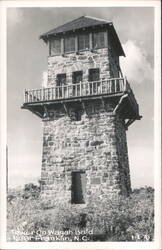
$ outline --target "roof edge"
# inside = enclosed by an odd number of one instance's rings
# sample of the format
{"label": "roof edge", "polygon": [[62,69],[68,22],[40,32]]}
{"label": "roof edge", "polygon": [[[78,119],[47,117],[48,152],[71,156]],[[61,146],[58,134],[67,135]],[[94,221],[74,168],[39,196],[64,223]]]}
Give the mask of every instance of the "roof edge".
{"label": "roof edge", "polygon": [[[47,32],[46,32],[39,36],[39,39],[43,39],[44,41],[44,38],[49,36],[52,35],[52,31],[54,35],[55,33],[54,34],[53,30],[61,27],[65,25],[67,25],[71,23],[84,17],[87,18],[102,22],[106,22],[102,24],[104,25],[105,24],[112,24],[112,22],[110,21],[108,21],[104,19],[93,17],[86,15],[82,15],[84,16],[80,16],[79,18],[76,18],[61,25],[53,29],[52,29]],[[96,25],[85,26],[88,27],[101,25],[99,24],[94,24]],[[56,34],[60,34],[64,32],[59,32]],[[80,28],[76,29],[78,28],[74,29],[77,30],[82,29]],[[65,31],[67,32],[71,31],[69,30],[70,31]]]}

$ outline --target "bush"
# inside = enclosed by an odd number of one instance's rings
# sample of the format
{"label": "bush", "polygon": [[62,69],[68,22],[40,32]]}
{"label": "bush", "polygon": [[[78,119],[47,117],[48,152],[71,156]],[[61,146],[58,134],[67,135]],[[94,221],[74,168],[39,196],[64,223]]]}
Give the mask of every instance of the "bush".
{"label": "bush", "polygon": [[133,192],[129,198],[121,197],[117,199],[103,201],[99,200],[94,202],[95,203],[91,202],[88,215],[87,221],[90,227],[94,228],[96,235],[100,233],[103,237],[104,235],[106,241],[136,241],[140,240],[145,241],[149,241],[153,240],[154,230],[154,209],[153,198],[154,192],[152,188],[146,188],[142,188]]}
{"label": "bush", "polygon": [[[46,238],[42,238],[38,232],[48,232],[54,230],[62,232],[63,237],[69,229],[68,241],[73,241],[77,230],[82,230],[93,231],[93,235],[88,235],[88,241],[149,241],[153,240],[154,232],[154,190],[150,187],[135,189],[132,193],[130,197],[126,198],[121,196],[110,200],[102,200],[92,196],[88,206],[83,206],[68,204],[57,204],[57,206],[51,209],[42,209],[41,200],[38,194],[39,190],[31,185],[26,186],[22,193],[8,202],[8,240],[11,241],[15,240],[12,230],[19,230],[23,232],[27,232],[32,235],[30,238],[20,239],[17,237],[17,241],[60,241],[57,239],[48,237],[48,233],[46,234]],[[24,191],[31,195],[24,196]],[[87,234],[83,232],[81,236]]]}

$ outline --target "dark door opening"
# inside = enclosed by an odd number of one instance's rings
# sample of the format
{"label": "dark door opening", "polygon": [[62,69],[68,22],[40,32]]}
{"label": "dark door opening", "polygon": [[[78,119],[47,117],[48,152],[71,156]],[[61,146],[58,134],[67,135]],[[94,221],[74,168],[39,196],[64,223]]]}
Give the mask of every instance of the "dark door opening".
{"label": "dark door opening", "polygon": [[93,69],[89,69],[89,79],[90,83],[92,81],[99,81],[100,76],[99,69],[100,68],[91,68]]}
{"label": "dark door opening", "polygon": [[81,204],[85,203],[85,199],[86,183],[86,176],[85,172],[77,171],[79,172],[72,172],[72,198],[71,202],[74,204]]}
{"label": "dark door opening", "polygon": [[66,89],[62,87],[66,85],[66,74],[57,74],[56,85],[58,88],[56,90],[56,97],[60,98],[58,97],[64,97],[65,91]]}
{"label": "dark door opening", "polygon": [[89,69],[89,78],[88,76],[90,90],[90,94],[95,94],[97,89],[97,81],[101,80],[100,79],[100,73],[99,68],[92,68],[94,69]]}
{"label": "dark door opening", "polygon": [[[72,78],[72,82],[73,84],[77,84],[81,82],[82,82],[83,78],[83,71],[75,71],[74,73],[73,71]],[[81,95],[80,90],[80,86],[78,85],[74,86],[73,87],[73,96],[77,96]]]}

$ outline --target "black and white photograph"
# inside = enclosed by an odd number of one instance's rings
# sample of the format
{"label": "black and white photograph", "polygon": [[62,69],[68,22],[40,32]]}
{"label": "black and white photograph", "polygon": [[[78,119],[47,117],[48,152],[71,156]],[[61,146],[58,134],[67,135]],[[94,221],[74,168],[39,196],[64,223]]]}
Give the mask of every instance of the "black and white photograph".
{"label": "black and white photograph", "polygon": [[1,227],[2,237],[2,249],[28,249],[30,242],[30,249],[56,249],[61,246],[66,249],[86,249],[125,249],[161,249],[160,242],[160,233],[161,209],[160,196],[161,192],[160,161],[160,117],[161,113],[160,92],[160,60],[157,52],[161,50],[157,39],[160,34],[160,10],[160,1],[146,1],[143,5],[134,1],[135,5],[126,5],[126,1],[120,1],[113,5],[111,0],[101,4],[83,1],[80,6],[72,1],[52,2],[45,5],[45,1],[36,4],[26,1],[13,1],[7,5],[2,0],[1,13],[6,19],[0,26],[5,39],[1,47],[5,60],[1,60],[3,83],[1,87],[1,117],[6,119],[0,128],[2,141],[1,162],[2,196],[1,217],[3,222]]}

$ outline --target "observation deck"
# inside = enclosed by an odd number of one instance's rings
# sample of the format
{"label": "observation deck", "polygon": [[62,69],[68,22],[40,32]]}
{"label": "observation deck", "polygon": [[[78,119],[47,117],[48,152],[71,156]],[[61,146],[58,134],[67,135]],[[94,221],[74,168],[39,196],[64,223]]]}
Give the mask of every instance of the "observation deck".
{"label": "observation deck", "polygon": [[66,109],[66,104],[71,103],[77,102],[81,103],[87,101],[100,99],[105,102],[107,98],[114,98],[117,106],[122,105],[122,114],[124,119],[130,119],[136,120],[142,118],[139,114],[139,108],[136,100],[129,83],[125,78],[111,78],[111,79],[95,81],[91,82],[82,82],[75,84],[71,84],[54,87],[45,88],[28,90],[24,90],[24,101],[22,107],[23,109],[27,109],[31,111],[43,119],[47,115],[48,111],[48,108],[55,108],[55,105],[64,105]]}

